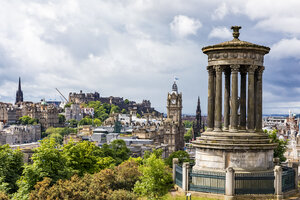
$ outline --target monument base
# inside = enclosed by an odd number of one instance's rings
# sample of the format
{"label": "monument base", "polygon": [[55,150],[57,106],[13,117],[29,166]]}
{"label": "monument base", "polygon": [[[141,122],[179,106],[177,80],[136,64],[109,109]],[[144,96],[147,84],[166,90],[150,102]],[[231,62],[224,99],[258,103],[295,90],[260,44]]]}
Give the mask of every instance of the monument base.
{"label": "monument base", "polygon": [[267,134],[263,133],[257,133],[241,132],[234,132],[236,133],[228,132],[204,132],[197,140],[192,142],[193,146],[196,150],[195,159],[195,165],[192,170],[219,171],[224,171],[226,168],[231,167],[236,171],[252,172],[255,171],[268,171],[273,169],[273,151],[277,144],[275,143],[270,143],[270,139],[269,139]]}

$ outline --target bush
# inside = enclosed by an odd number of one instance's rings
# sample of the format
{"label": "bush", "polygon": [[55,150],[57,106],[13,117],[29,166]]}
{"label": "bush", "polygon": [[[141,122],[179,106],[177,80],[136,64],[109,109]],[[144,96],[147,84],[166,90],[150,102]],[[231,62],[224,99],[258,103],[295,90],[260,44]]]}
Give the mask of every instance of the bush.
{"label": "bush", "polygon": [[110,195],[109,197],[108,195],[108,200],[137,200],[137,196],[133,193],[126,190],[117,190],[113,191]]}

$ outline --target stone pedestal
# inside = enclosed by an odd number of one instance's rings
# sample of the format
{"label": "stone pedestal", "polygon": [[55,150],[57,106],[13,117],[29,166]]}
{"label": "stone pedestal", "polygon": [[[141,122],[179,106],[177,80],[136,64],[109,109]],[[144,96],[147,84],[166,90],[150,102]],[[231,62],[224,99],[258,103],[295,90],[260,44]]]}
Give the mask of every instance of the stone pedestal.
{"label": "stone pedestal", "polygon": [[228,132],[204,132],[197,140],[192,142],[194,147],[196,148],[196,152],[195,156],[196,160],[195,166],[192,168],[195,170],[220,171],[224,171],[226,168],[231,167],[236,171],[246,172],[261,171],[268,171],[273,169],[273,150],[277,144],[269,143],[269,139],[267,135],[262,133],[256,133],[238,132],[234,133]]}

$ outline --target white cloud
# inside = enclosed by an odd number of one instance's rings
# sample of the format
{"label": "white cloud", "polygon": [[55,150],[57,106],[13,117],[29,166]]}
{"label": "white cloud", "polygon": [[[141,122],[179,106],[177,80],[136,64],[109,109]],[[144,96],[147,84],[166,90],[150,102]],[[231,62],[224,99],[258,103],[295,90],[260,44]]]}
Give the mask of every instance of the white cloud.
{"label": "white cloud", "polygon": [[224,27],[214,27],[212,31],[210,32],[208,37],[211,38],[229,39],[232,38],[232,34],[229,30],[228,28]]}
{"label": "white cloud", "polygon": [[212,15],[213,16],[211,16],[213,20],[221,20],[228,14],[228,10],[227,6],[225,2],[224,2],[216,9],[215,10]]}
{"label": "white cloud", "polygon": [[283,39],[276,43],[271,47],[271,50],[270,55],[271,55],[273,59],[291,58],[295,58],[299,60],[300,60],[300,40],[296,39],[298,38],[293,38],[291,39]]}
{"label": "white cloud", "polygon": [[182,15],[178,15],[174,17],[172,22],[170,23],[170,27],[173,32],[180,37],[184,37],[190,35],[196,35],[198,29],[202,27],[202,25],[200,21],[196,19],[190,18],[186,16]]}

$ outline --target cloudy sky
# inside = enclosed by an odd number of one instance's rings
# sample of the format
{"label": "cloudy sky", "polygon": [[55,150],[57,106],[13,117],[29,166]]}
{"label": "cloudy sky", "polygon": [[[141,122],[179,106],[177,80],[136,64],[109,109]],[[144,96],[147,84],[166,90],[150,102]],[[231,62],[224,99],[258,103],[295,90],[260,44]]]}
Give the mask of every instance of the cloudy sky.
{"label": "cloudy sky", "polygon": [[140,102],[143,98],[151,100],[153,106],[160,111],[165,112],[167,92],[171,90],[174,76],[179,77],[178,86],[183,95],[183,113],[194,113],[196,108],[197,96],[200,96],[203,113],[206,113],[207,101],[207,74],[206,70],[207,58],[201,51],[202,46],[214,44],[232,39],[230,25],[242,25],[240,39],[251,42],[271,47],[271,52],[265,57],[264,90],[264,113],[287,113],[290,108],[295,113],[300,113],[300,11],[300,0],[250,0],[246,1],[234,0],[124,0],[54,0],[50,1],[42,0],[1,0],[0,5],[0,101],[7,102],[14,102],[18,76],[22,77],[22,87],[25,100],[37,101],[43,98],[60,100],[56,87],[67,96],[70,91],[77,92],[81,89],[85,92],[91,92],[98,91],[101,96],[119,96]]}

